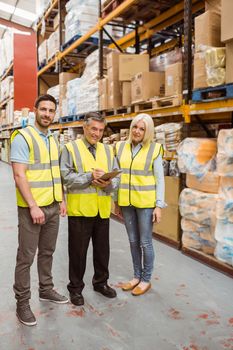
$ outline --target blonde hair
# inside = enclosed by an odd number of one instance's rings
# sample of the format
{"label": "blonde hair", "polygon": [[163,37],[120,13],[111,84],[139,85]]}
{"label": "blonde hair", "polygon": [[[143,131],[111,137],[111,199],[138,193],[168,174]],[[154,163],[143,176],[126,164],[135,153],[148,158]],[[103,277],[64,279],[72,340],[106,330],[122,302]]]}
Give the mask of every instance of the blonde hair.
{"label": "blonde hair", "polygon": [[152,140],[153,142],[154,134],[154,125],[153,120],[150,115],[149,115],[145,113],[140,113],[142,114],[138,114],[132,121],[130,127],[129,138],[128,140],[131,144],[132,140],[132,129],[139,121],[143,121],[145,125],[145,133],[142,142],[143,145],[150,143]]}

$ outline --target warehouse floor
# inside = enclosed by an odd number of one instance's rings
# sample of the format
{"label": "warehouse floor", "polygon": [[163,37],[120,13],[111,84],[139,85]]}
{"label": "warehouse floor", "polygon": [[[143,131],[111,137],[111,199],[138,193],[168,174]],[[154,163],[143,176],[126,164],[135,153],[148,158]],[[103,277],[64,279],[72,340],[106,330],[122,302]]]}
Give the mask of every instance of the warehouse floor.
{"label": "warehouse floor", "polygon": [[[126,233],[123,225],[111,220],[111,246],[110,283],[117,288],[118,295],[116,299],[108,299],[93,291],[91,281],[93,271],[92,264],[91,247],[89,254],[86,274],[85,278],[86,286],[84,290],[85,304],[83,308],[76,307],[71,304],[59,305],[38,301],[36,263],[32,269],[32,296],[31,305],[39,323],[34,327],[27,327],[19,323],[15,315],[15,301],[12,289],[17,243],[17,218],[15,200],[14,185],[10,166],[0,161],[0,289],[1,293],[0,304],[0,350],[126,350],[170,350],[174,349],[187,350],[210,350],[233,349],[233,280],[222,274],[203,265],[182,254],[178,251],[154,240],[156,252],[156,267],[152,279],[153,288],[144,296],[134,297],[128,292],[123,292],[119,287],[119,283],[132,277],[131,261]],[[55,286],[59,292],[68,295],[66,288],[68,263],[67,254],[67,219],[62,219],[53,268]]]}

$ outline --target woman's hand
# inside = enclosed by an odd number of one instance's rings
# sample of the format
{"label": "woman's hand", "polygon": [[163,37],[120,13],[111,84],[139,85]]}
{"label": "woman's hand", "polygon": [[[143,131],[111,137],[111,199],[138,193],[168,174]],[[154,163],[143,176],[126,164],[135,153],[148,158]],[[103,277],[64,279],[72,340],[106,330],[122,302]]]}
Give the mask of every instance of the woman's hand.
{"label": "woman's hand", "polygon": [[115,207],[114,214],[117,216],[121,218],[123,218],[121,209],[119,205],[118,206],[118,202],[114,202]]}
{"label": "woman's hand", "polygon": [[154,223],[160,223],[162,214],[162,212],[161,208],[157,207],[153,210],[153,214],[152,221]]}

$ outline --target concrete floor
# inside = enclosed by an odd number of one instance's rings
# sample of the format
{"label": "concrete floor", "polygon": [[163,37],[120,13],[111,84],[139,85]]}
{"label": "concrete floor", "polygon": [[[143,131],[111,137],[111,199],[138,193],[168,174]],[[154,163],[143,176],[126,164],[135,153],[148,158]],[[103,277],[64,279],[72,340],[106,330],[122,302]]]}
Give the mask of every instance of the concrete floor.
{"label": "concrete floor", "polygon": [[[36,263],[32,269],[32,296],[31,305],[39,323],[34,327],[27,327],[19,323],[15,315],[15,301],[12,289],[17,243],[17,219],[13,179],[10,166],[0,161],[0,297],[0,350],[134,350],[208,350],[233,349],[233,280],[224,275],[201,264],[184,255],[180,252],[154,240],[156,252],[156,266],[153,276],[153,288],[144,296],[134,297],[128,292],[123,292],[119,287],[119,282],[126,281],[132,277],[132,267],[127,237],[123,224],[111,221],[111,248],[110,281],[111,285],[117,288],[118,295],[116,299],[110,300],[93,291],[91,284],[91,279],[93,274],[91,248],[89,254],[86,274],[85,278],[86,286],[84,290],[85,303],[84,307],[76,307],[71,304],[59,305],[38,301]],[[58,291],[68,295],[66,288],[68,264],[67,253],[67,219],[62,219],[56,251],[54,258],[53,271],[55,286]]]}

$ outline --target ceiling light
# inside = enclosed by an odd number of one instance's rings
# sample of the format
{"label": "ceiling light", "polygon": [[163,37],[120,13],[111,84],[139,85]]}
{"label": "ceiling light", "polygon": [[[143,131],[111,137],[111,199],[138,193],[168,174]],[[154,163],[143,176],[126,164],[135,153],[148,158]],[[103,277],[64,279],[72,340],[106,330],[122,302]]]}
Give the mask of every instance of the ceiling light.
{"label": "ceiling light", "polygon": [[11,14],[31,21],[32,23],[35,19],[36,21],[37,16],[36,14],[28,11],[17,8],[14,6],[6,4],[0,1],[0,7],[1,11],[3,11]]}

